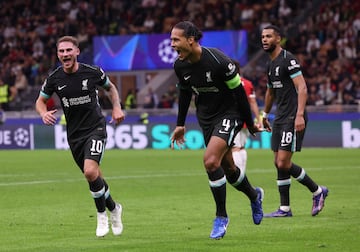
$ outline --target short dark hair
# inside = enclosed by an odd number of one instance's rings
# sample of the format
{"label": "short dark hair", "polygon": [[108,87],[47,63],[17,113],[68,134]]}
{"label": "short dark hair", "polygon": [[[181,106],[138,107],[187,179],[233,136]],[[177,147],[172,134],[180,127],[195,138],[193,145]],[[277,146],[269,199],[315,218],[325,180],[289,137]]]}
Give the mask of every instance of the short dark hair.
{"label": "short dark hair", "polygon": [[61,42],[69,42],[73,43],[76,47],[79,47],[79,43],[77,39],[78,38],[76,38],[72,36],[62,36],[64,37],[60,37],[57,42],[56,44],[57,48]]}
{"label": "short dark hair", "polygon": [[179,29],[184,30],[184,33],[185,37],[189,38],[190,37],[194,37],[195,41],[199,42],[198,41],[203,37],[203,35],[202,31],[197,28],[192,22],[188,21],[182,21],[178,23],[173,27]]}
{"label": "short dark hair", "polygon": [[274,31],[277,35],[282,36],[281,31],[279,27],[275,25],[269,25],[265,27],[264,26],[263,30],[266,29],[270,29],[274,30]]}

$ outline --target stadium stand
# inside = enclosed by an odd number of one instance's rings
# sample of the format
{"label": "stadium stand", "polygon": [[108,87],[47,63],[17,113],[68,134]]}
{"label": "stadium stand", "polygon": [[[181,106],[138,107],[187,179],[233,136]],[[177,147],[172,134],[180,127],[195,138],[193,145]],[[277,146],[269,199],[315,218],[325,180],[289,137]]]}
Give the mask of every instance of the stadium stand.
{"label": "stadium stand", "polygon": [[[0,76],[4,82],[16,87],[18,91],[16,97],[10,104],[10,111],[32,110],[34,101],[42,82],[49,72],[57,65],[55,44],[58,37],[66,34],[76,36],[79,40],[82,53],[78,61],[92,64],[92,37],[99,35],[115,35],[145,33],[168,33],[174,23],[180,20],[191,20],[204,30],[244,29],[248,31],[250,41],[248,50],[250,61],[241,72],[253,82],[257,91],[258,103],[262,106],[266,85],[265,72],[265,56],[261,48],[260,35],[261,28],[270,23],[280,26],[285,36],[284,47],[295,53],[304,66],[304,73],[309,86],[309,97],[308,106],[322,108],[332,105],[340,105],[357,109],[360,99],[360,1],[338,0],[321,1],[249,0],[210,0],[206,1],[186,0],[116,0],[102,1],[90,0],[86,1],[64,0],[45,1],[39,0],[0,1],[0,59],[1,69]],[[157,97],[163,97],[160,92]]]}

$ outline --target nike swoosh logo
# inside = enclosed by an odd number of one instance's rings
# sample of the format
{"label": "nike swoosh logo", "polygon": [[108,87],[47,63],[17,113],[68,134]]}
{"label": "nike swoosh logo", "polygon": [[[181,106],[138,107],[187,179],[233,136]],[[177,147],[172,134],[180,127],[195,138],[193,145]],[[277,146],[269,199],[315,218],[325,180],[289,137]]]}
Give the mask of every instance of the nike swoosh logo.
{"label": "nike swoosh logo", "polygon": [[61,90],[65,88],[67,86],[65,85],[61,86],[58,86],[58,90]]}
{"label": "nike swoosh logo", "polygon": [[219,130],[219,133],[222,134],[229,134],[229,132],[225,131]]}
{"label": "nike swoosh logo", "polygon": [[184,79],[186,81],[192,76],[185,76]]}
{"label": "nike swoosh logo", "polygon": [[100,153],[95,152],[91,152],[91,155],[94,156],[100,155]]}
{"label": "nike swoosh logo", "polygon": [[284,143],[286,144],[281,143],[281,145],[282,147],[287,146],[290,144],[288,143]]}

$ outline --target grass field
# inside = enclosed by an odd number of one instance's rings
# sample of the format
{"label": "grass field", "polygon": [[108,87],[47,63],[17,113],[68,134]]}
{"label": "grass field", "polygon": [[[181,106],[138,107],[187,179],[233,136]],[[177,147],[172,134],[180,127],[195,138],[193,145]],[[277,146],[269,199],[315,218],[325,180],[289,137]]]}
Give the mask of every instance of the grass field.
{"label": "grass field", "polygon": [[[294,218],[266,219],[258,226],[252,224],[250,205],[246,197],[229,186],[227,203],[230,222],[225,239],[215,241],[208,238],[211,229],[215,211],[214,204],[202,163],[202,151],[143,150],[139,151],[108,150],[105,155],[102,168],[114,198],[123,204],[124,212],[124,233],[117,238],[110,233],[104,238],[95,238],[96,216],[94,204],[89,192],[87,184],[73,161],[69,151],[44,150],[40,151],[0,151],[0,191],[1,195],[0,218],[0,251],[28,252],[107,251],[257,251],[267,252],[276,251],[359,251],[360,243],[360,164],[360,149],[306,149],[294,155],[294,161],[305,168],[308,173],[317,183],[328,186],[330,191],[324,210],[316,217],[311,216],[312,197],[310,192],[293,179],[290,196]],[[263,206],[264,212],[274,211],[279,205],[275,169],[272,164],[272,154],[270,150],[249,150],[247,174],[252,184],[263,187],[265,191]]]}

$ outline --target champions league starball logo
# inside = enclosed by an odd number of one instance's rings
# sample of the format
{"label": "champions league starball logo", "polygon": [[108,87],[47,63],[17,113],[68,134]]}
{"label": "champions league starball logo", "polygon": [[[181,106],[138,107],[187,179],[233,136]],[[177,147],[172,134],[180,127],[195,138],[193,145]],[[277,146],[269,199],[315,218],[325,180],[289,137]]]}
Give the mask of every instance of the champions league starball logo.
{"label": "champions league starball logo", "polygon": [[158,54],[162,61],[166,63],[174,63],[178,56],[177,52],[172,49],[171,44],[171,40],[169,39],[165,39],[159,44],[158,49]]}
{"label": "champions league starball logo", "polygon": [[30,136],[29,131],[23,128],[18,128],[14,133],[14,140],[17,145],[22,147],[26,146],[29,142],[30,140]]}

